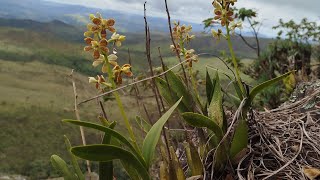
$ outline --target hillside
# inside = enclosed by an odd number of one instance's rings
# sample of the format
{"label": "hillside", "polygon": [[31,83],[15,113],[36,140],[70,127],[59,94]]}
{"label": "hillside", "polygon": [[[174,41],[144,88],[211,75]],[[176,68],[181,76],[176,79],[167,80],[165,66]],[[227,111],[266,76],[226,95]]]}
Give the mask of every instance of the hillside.
{"label": "hillside", "polygon": [[[73,144],[81,144],[79,129],[75,126],[71,126],[61,123],[61,119],[74,119],[73,105],[74,99],[70,76],[71,69],[54,65],[50,65],[37,62],[28,62],[24,63],[12,62],[0,60],[0,94],[2,94],[0,101],[0,162],[5,162],[0,164],[0,173],[17,173],[33,177],[37,179],[56,175],[49,162],[49,159],[52,154],[58,154],[66,157],[63,135],[66,134],[71,140]],[[78,91],[79,100],[83,100],[96,94],[95,88],[87,82],[88,78],[82,74],[75,73],[75,79]],[[97,116],[100,112],[99,108],[95,100],[79,107],[80,115],[83,120],[87,120],[98,121]],[[135,98],[127,96],[125,106],[131,121],[140,109],[135,108]],[[108,115],[115,119],[121,119],[117,107],[115,102],[108,102],[105,106]],[[96,132],[86,130],[86,135],[88,143],[99,143],[101,139],[101,135]],[[120,120],[116,127],[119,131],[123,129],[123,125],[121,120]]]}
{"label": "hillside", "polygon": [[[87,60],[92,59],[88,53],[83,52],[83,48],[85,44],[82,36],[84,27],[77,27],[69,25],[57,20],[49,22],[37,22],[32,20],[0,19],[0,58],[4,60],[26,62],[37,60],[38,61],[50,64],[54,64],[76,69],[80,72],[91,75],[96,73]],[[127,50],[130,49],[134,71],[142,71],[147,65],[145,55],[145,41],[144,32],[139,33],[122,33],[128,37],[122,48],[118,50],[119,61],[128,62],[128,54]],[[190,44],[190,48],[194,49],[199,53],[211,53],[219,55],[221,50],[227,50],[227,44],[224,40],[218,43],[209,35],[200,33],[196,33],[196,39]],[[161,47],[162,54],[165,58],[174,56],[169,47],[171,43],[168,33],[151,32],[151,56],[155,65],[159,65],[158,51],[158,47]],[[236,36],[233,39],[235,52],[242,58],[255,58],[255,52],[246,46],[240,38]],[[268,39],[261,39],[261,49],[265,48],[272,40]],[[253,38],[249,38],[248,42],[253,42]]]}
{"label": "hillside", "polygon": [[[80,143],[79,134],[79,129],[64,125],[59,121],[63,118],[74,118],[73,107],[73,96],[71,82],[68,76],[70,69],[65,68],[52,65],[48,65],[37,62],[19,63],[0,60],[0,92],[3,96],[0,99],[0,125],[1,129],[0,134],[1,143],[0,148],[0,161],[5,163],[0,163],[0,172],[15,173],[22,173],[26,175],[41,175],[50,169],[49,158],[51,154],[56,153],[65,155],[65,150],[63,146],[63,134],[67,134],[72,139],[74,143]],[[88,86],[86,77],[82,75],[76,74],[76,78],[80,97],[88,97],[90,92],[94,92],[92,87]],[[82,118],[94,119],[94,112],[89,111],[94,109],[89,106],[84,106],[81,111]],[[91,139],[98,139],[91,132]]]}

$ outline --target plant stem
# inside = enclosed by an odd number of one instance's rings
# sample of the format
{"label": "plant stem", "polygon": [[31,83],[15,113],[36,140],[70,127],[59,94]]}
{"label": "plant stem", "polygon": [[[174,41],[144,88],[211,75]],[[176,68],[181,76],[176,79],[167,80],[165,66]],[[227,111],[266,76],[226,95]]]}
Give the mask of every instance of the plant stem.
{"label": "plant stem", "polygon": [[[80,120],[80,115],[78,109],[78,102],[77,104],[78,96],[76,86],[73,74],[74,70],[72,68],[72,71],[70,75],[72,81],[74,96],[74,110],[77,120],[81,121]],[[86,139],[84,134],[84,130],[82,126],[80,126],[80,132],[83,145],[86,145]],[[87,160],[86,159],[86,164],[88,173],[90,174],[91,172],[90,162]]]}
{"label": "plant stem", "polygon": [[237,61],[235,55],[231,40],[230,36],[230,32],[229,25],[226,25],[227,34],[226,38],[227,36],[227,41],[230,52],[232,59],[233,64],[234,66],[236,77],[237,82],[241,91],[244,96],[246,95],[246,93],[244,89],[240,75]]}
{"label": "plant stem", "polygon": [[[193,72],[192,67],[189,67],[188,69],[189,73],[188,71],[190,78],[191,84],[193,88],[193,92],[192,94],[194,95],[200,106],[201,107],[202,107],[199,94],[197,90],[197,87],[195,79],[193,75]],[[180,40],[179,44],[181,49],[182,49],[181,51],[183,55],[185,58],[186,60],[186,53],[184,45],[184,41],[182,40],[183,38],[184,37],[180,36]],[[188,79],[187,80],[188,82]]]}
{"label": "plant stem", "polygon": [[[112,93],[114,94],[114,95],[119,108],[121,114],[124,120],[125,124],[126,127],[129,133],[131,139],[134,144],[134,145],[137,149],[137,150],[139,149],[136,143],[136,139],[131,126],[128,118],[126,114],[121,100],[118,92],[116,91]],[[105,60],[107,63],[107,69],[108,79],[111,84],[112,84],[112,88],[115,89],[116,87],[116,85],[112,77],[112,71],[110,67],[110,63],[108,62],[108,58],[105,54]]]}

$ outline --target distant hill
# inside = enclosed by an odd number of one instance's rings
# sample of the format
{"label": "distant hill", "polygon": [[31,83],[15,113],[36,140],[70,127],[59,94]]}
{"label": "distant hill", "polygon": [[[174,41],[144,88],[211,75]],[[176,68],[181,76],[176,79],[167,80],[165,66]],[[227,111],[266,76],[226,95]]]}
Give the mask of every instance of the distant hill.
{"label": "distant hill", "polygon": [[[46,1],[42,0],[0,0],[0,17],[10,19],[29,19],[42,22],[46,22],[51,21],[56,19],[72,25],[83,25],[88,22],[88,14],[93,13],[99,12],[105,17],[111,17],[117,20],[118,29],[124,32],[130,31],[131,32],[139,32],[144,31],[144,25],[143,12],[139,15],[117,12],[119,11],[97,9],[95,8],[88,8],[83,6],[75,5],[70,5],[51,2]],[[148,19],[151,30],[164,31],[164,32],[168,31],[167,20],[168,19],[152,17],[148,17]],[[187,23],[192,25],[195,31],[203,31],[203,25],[194,23]],[[185,23],[187,22],[180,22]]]}
{"label": "distant hill", "polygon": [[[83,32],[86,26],[73,26],[58,20],[54,20],[49,22],[39,22],[32,20],[6,19],[0,18],[0,58],[4,60],[15,61],[21,61],[26,62],[35,60],[46,63],[64,66],[71,68],[75,68],[79,71],[88,75],[97,73],[97,70],[92,68],[91,63],[87,60],[92,60],[91,55],[82,51],[85,44],[83,41]],[[144,70],[147,66],[145,55],[145,37],[144,33],[139,32],[123,32],[127,38],[122,47],[118,50],[119,60],[122,64],[128,62],[128,54],[127,50],[130,49],[133,64],[135,70]],[[195,49],[197,53],[212,53],[218,56],[222,50],[228,51],[227,43],[223,40],[218,43],[209,34],[196,33],[196,37],[188,47]],[[156,67],[159,63],[158,47],[160,47],[164,58],[169,58],[175,55],[169,48],[171,41],[168,33],[164,32],[151,32],[151,47],[153,63]],[[235,35],[232,39],[235,51],[239,58],[255,58],[256,56],[254,51],[246,46],[242,40]],[[262,50],[273,40],[261,38],[260,40]],[[254,42],[254,38],[248,38],[249,43]]]}
{"label": "distant hill", "polygon": [[32,31],[34,32],[51,34],[60,38],[65,38],[69,40],[67,41],[78,41],[82,39],[83,35],[84,27],[82,29],[65,23],[59,20],[54,20],[47,22],[40,22],[28,19],[8,19],[0,18],[0,27],[8,27],[19,28]]}

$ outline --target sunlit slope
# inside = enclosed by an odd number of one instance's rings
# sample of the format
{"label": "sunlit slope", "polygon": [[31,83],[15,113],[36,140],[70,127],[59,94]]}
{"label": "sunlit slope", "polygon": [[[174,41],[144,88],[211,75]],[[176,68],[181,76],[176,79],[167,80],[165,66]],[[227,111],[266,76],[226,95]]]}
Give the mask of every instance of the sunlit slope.
{"label": "sunlit slope", "polygon": [[[66,155],[63,139],[64,134],[71,138],[73,144],[81,144],[79,128],[61,123],[61,119],[74,119],[75,117],[73,110],[74,102],[74,98],[72,85],[70,77],[71,69],[63,67],[36,62],[38,61],[22,63],[0,60],[0,155],[0,172],[8,172],[19,173],[27,175],[43,170],[48,173],[51,167],[49,163],[49,157],[54,154]],[[75,79],[79,97],[79,101],[96,95],[97,91],[89,84],[86,76],[75,73]],[[90,120],[98,123],[97,115],[99,115],[100,109],[96,101],[92,101],[83,105],[79,106],[80,115],[83,120]],[[116,128],[121,131],[123,130],[121,118],[115,102],[104,104],[108,115],[119,122]],[[134,97],[122,97],[126,99],[125,106],[131,121],[138,110],[131,107],[136,107]],[[89,143],[99,143],[101,139],[101,135],[93,131],[87,131],[87,139]]]}

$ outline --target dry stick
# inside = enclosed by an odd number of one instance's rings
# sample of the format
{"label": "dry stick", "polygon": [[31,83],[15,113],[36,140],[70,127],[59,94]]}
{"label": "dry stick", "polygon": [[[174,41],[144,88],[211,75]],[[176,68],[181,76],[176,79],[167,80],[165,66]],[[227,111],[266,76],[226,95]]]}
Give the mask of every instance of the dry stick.
{"label": "dry stick", "polygon": [[304,134],[301,126],[299,125],[301,133],[301,137],[299,149],[295,156],[283,166],[277,170],[272,173],[268,176],[262,179],[263,180],[265,180],[273,176],[281,171],[289,165],[297,158],[300,153],[302,149],[303,141],[303,134]]}
{"label": "dry stick", "polygon": [[157,77],[159,77],[167,73],[177,67],[186,62],[188,60],[185,60],[183,61],[168,69],[168,70],[161,73],[144,79],[130,83],[126,85],[119,87],[109,91],[93,97],[83,101],[78,104],[78,105],[91,101],[95,99],[114,92],[131,86],[145,81],[148,81]]}
{"label": "dry stick", "polygon": [[106,114],[105,109],[101,101],[99,101],[99,103],[102,113],[103,117],[107,120],[108,119]]}
{"label": "dry stick", "polygon": [[[163,71],[165,71],[165,66],[161,53],[160,47],[158,47],[159,56],[162,66]],[[171,97],[172,97],[172,92],[171,88],[169,84],[169,82],[167,78],[166,74],[164,74],[165,79],[167,83],[170,93]],[[169,148],[167,148],[168,153],[169,157],[169,160],[172,161],[172,158]],[[167,122],[168,130],[170,130],[170,126],[169,122]],[[166,139],[164,140],[166,140],[168,145],[169,145],[169,141]]]}
{"label": "dry stick", "polygon": [[[161,94],[160,96],[160,92],[158,86],[156,84],[154,79],[152,79],[156,92],[156,94],[154,95],[158,96],[161,106],[162,106],[162,110],[165,111],[164,101],[163,100]],[[149,47],[149,55],[150,53],[150,40],[151,42],[150,34],[150,30],[148,26],[148,31]],[[151,67],[150,65],[151,69],[152,69],[152,64],[151,66],[151,60],[150,58],[150,63]],[[153,69],[151,75],[152,73],[152,77],[154,74]]]}
{"label": "dry stick", "polygon": [[256,42],[257,47],[256,51],[257,49],[257,55],[259,59],[260,56],[260,44],[258,36],[258,33],[256,29],[255,29],[253,24],[249,18],[248,20],[252,29],[253,30]]}
{"label": "dry stick", "polygon": [[[153,71],[151,58],[150,49],[151,38],[150,37],[150,29],[149,29],[146,17],[146,1],[144,4],[144,18],[145,22],[146,40],[146,49],[147,57],[151,74],[151,76],[154,76],[154,72]],[[157,104],[158,109],[160,116],[162,116],[162,112],[160,106],[158,96],[161,99],[161,95],[160,96],[159,90],[155,82],[155,81],[154,77],[152,80],[153,86],[153,88],[152,88],[154,92]],[[165,128],[163,126],[163,131],[162,131],[164,139],[165,139],[165,143],[167,150],[167,152],[169,156],[170,160],[172,159],[170,153],[169,146],[169,142],[167,137]],[[162,105],[164,109],[164,106],[163,101],[161,100],[162,101]]]}
{"label": "dry stick", "polygon": [[[172,89],[170,85],[167,77],[165,73],[164,76],[164,77],[168,87],[170,94],[171,98],[173,98],[173,93]],[[163,71],[165,71],[165,65],[161,54],[161,50],[159,46],[158,48],[159,58],[160,58]],[[180,123],[184,129],[186,133],[187,130],[184,124],[182,123]],[[180,115],[179,117],[178,115],[179,119],[181,119]],[[168,129],[169,127],[169,122],[168,124]],[[179,122],[181,122],[180,120]]]}
{"label": "dry stick", "polygon": [[171,23],[171,19],[170,14],[167,3],[167,0],[165,0],[165,4],[167,15],[169,29],[171,40],[175,49],[176,54],[177,58],[178,56],[179,62],[181,65],[181,66],[187,87],[189,86],[188,79],[186,74],[185,69],[182,63],[180,62],[182,62],[179,51],[178,50],[175,42],[173,37]]}
{"label": "dry stick", "polygon": [[[164,76],[164,77],[168,87],[170,94],[171,98],[173,98],[173,93],[172,89],[170,85],[167,77],[165,73]],[[160,58],[163,71],[165,71],[165,66],[161,53],[161,49],[162,48],[158,47],[159,58]],[[184,131],[187,135],[186,131],[187,133],[187,129],[183,123],[181,123],[181,121],[179,121],[181,126],[184,128]],[[170,130],[170,125],[168,122],[168,130]],[[181,117],[179,116],[177,117],[181,120]],[[169,154],[170,156],[170,153]]]}
{"label": "dry stick", "polygon": [[[162,70],[165,71],[165,66],[161,53],[160,47],[158,47],[158,51],[160,60],[161,62]],[[168,86],[168,88],[170,92],[171,98],[174,98],[172,97],[172,93],[173,93],[167,77],[165,73],[164,77],[166,82]]]}
{"label": "dry stick", "polygon": [[257,50],[257,47],[254,46],[249,43],[241,33],[237,34],[243,41],[247,46],[254,50]]}
{"label": "dry stick", "polygon": [[[72,81],[74,96],[75,97],[74,100],[74,110],[77,120],[81,121],[80,120],[80,117],[78,109],[78,102],[77,104],[78,95],[77,93],[75,81],[73,75],[74,69],[72,69],[70,76]],[[86,145],[86,141],[83,128],[84,127],[80,126],[80,132],[83,145]],[[87,159],[86,161],[87,169],[88,173],[91,173],[90,163]]]}
{"label": "dry stick", "polygon": [[254,38],[255,36],[256,43],[255,41],[256,45],[256,46],[251,45],[247,40],[241,33],[241,31],[238,35],[243,41],[247,46],[256,51],[258,59],[260,56],[260,44],[258,36],[259,32],[258,34],[259,29],[257,30],[255,29],[253,24],[249,18],[248,17],[248,22],[249,22],[251,29],[252,27]]}
{"label": "dry stick", "polygon": [[[144,15],[145,27],[146,45],[146,52],[148,63],[150,70],[151,76],[154,76],[152,65],[150,50],[150,45],[151,41],[150,37],[150,33],[146,17],[146,1],[144,4]],[[156,80],[152,79],[152,89],[155,96],[156,101],[158,110],[160,117],[162,114],[162,113],[159,100],[158,98],[158,94],[157,94],[155,81]]]}
{"label": "dry stick", "polygon": [[[136,101],[139,108],[140,101],[139,103],[139,98],[141,98],[139,90],[137,85],[136,84],[133,86],[135,93]],[[145,112],[146,115],[150,124],[153,124],[151,118],[147,109],[144,102],[142,100],[141,103]],[[128,48],[129,64],[132,65],[131,54],[129,49]],[[132,82],[135,82],[135,78],[133,76],[132,78]]]}
{"label": "dry stick", "polygon": [[[284,109],[280,112],[272,113],[276,115],[273,115],[269,113],[260,114],[263,115],[260,119],[259,127],[264,128],[264,127],[268,128],[265,130],[264,130],[263,134],[273,134],[273,136],[275,132],[271,132],[277,130],[271,127],[277,126],[282,127],[283,127],[290,130],[283,130],[286,132],[290,132],[290,134],[294,135],[293,139],[292,143],[295,144],[296,140],[297,142],[295,135],[299,134],[298,133],[296,129],[297,125],[298,126],[300,127],[300,134],[301,138],[302,130],[307,138],[306,141],[303,142],[303,146],[305,150],[309,151],[308,148],[313,148],[312,152],[316,152],[320,154],[316,147],[313,145],[317,143],[314,138],[310,137],[310,135],[315,135],[313,134],[311,129],[311,134],[308,134],[305,128],[305,123],[308,124],[306,123],[308,122],[304,122],[305,117],[304,113],[299,113],[299,110],[297,114],[293,112],[287,110],[294,108],[290,105],[289,105],[285,107],[289,109]],[[294,159],[287,167],[289,172],[295,171],[295,170],[300,172],[301,166],[303,164],[312,164],[314,163],[309,163],[303,158],[305,157],[300,157],[300,162],[298,159]],[[297,104],[297,106],[301,108],[307,101],[312,100],[312,97],[309,97],[305,102]],[[285,115],[289,113],[296,119],[291,120],[290,118],[288,124],[287,121],[288,121],[286,116]],[[262,174],[258,174],[258,176],[269,176],[269,175],[274,172],[266,172]],[[267,119],[272,118],[273,120],[273,117],[278,117],[275,119],[280,119],[275,122],[268,120],[270,121],[264,121]],[[285,148],[290,148],[291,144],[287,144],[289,145],[284,147]],[[291,122],[297,124],[292,127],[291,126]],[[301,156],[303,155],[308,156],[307,154],[298,154]],[[270,128],[270,132],[266,132],[266,130]],[[265,170],[270,171],[265,167],[263,167]],[[260,153],[258,154],[267,154],[264,152]],[[282,170],[280,171],[284,170],[283,166],[281,164]],[[279,134],[278,135],[282,137],[283,137],[283,135]],[[288,176],[288,175],[285,171],[284,174]],[[299,178],[301,178],[305,176],[301,173],[302,177]],[[295,152],[293,156],[297,156]],[[288,162],[290,160],[285,160],[285,162]],[[269,117],[265,115],[269,115],[271,117]],[[302,129],[300,125],[300,124],[302,124]],[[262,137],[261,133],[259,137]],[[277,158],[279,157],[275,156],[273,157]],[[259,130],[259,134],[260,132],[262,130]],[[269,148],[269,152],[271,153],[270,150]],[[264,123],[268,122],[268,124]],[[269,140],[268,145],[270,142]],[[311,96],[313,95],[312,93]],[[268,137],[263,137],[266,138]],[[312,143],[309,142],[311,141]],[[302,152],[304,151],[299,151]],[[300,167],[295,167],[298,166]]]}

